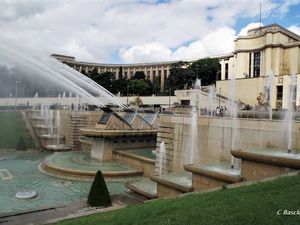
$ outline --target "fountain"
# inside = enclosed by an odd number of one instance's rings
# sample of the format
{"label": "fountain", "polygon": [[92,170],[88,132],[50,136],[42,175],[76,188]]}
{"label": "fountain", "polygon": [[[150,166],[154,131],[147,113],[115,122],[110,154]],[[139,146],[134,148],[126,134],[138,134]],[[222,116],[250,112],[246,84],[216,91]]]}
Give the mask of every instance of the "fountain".
{"label": "fountain", "polygon": [[158,173],[160,177],[163,173],[163,166],[165,162],[165,152],[166,150],[165,143],[163,142],[160,143],[159,152],[159,162]]}
{"label": "fountain", "polygon": [[275,79],[273,71],[272,71],[267,78],[265,82],[264,89],[265,89],[264,92],[265,92],[267,96],[267,100],[269,113],[269,119],[272,120],[272,109],[274,108],[273,103],[274,101],[273,92],[275,81]]}
{"label": "fountain", "polygon": [[56,133],[57,137],[56,142],[57,147],[60,146],[60,127],[61,123],[60,118],[60,112],[58,109],[56,112],[56,123],[57,135]]}
{"label": "fountain", "polygon": [[211,117],[213,116],[214,106],[214,102],[216,98],[216,92],[215,87],[214,85],[210,85],[209,88],[208,104],[209,106],[210,111],[210,115]]}
{"label": "fountain", "polygon": [[288,144],[287,142],[288,153],[291,153],[292,145],[292,129],[293,113],[294,109],[295,111],[295,106],[297,82],[297,78],[296,74],[293,74],[290,78],[289,94],[288,103],[288,109],[286,113],[285,121],[287,125],[287,136]]}
{"label": "fountain", "polygon": [[190,162],[188,163],[194,163],[195,159],[195,156],[197,152],[198,144],[198,131],[197,116],[197,112],[196,107],[193,107],[192,111],[191,122],[191,132],[190,130],[191,138],[191,145],[189,149],[190,149]]}

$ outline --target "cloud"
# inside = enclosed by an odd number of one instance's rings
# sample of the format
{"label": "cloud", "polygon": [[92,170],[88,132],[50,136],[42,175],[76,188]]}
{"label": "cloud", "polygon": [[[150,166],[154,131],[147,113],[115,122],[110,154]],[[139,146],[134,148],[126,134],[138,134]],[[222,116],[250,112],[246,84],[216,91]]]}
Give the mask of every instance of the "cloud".
{"label": "cloud", "polygon": [[263,24],[261,23],[251,23],[249,24],[245,27],[241,29],[238,35],[239,36],[246,36],[248,31],[248,30],[259,27],[260,25],[263,26]]}
{"label": "cloud", "polygon": [[[48,55],[55,53],[74,55],[78,60],[86,61],[107,62],[120,62],[172,60],[179,58],[191,58],[223,53],[231,51],[235,32],[233,28],[239,19],[257,17],[259,12],[252,0],[213,0],[209,1],[189,0],[170,0],[166,1],[156,0],[47,0],[40,1],[36,0],[1,0],[0,5],[0,22],[1,38],[6,38],[19,43],[26,43],[27,48],[39,50]],[[279,6],[272,0],[262,0],[264,16]]]}
{"label": "cloud", "polygon": [[297,34],[298,35],[300,35],[300,27],[296,25],[291,25],[293,26],[288,27],[289,30]]}
{"label": "cloud", "polygon": [[278,6],[278,12],[279,16],[283,17],[285,15],[289,12],[290,7],[291,7],[300,3],[300,0],[284,0],[282,4]]}
{"label": "cloud", "polygon": [[173,50],[161,44],[157,43],[148,43],[141,45],[134,46],[127,49],[123,49],[119,52],[120,56],[123,61],[128,63],[139,62],[151,62],[155,61],[176,60],[183,60],[194,59],[217,55],[232,52],[234,47],[233,41],[235,37],[235,31],[230,28],[224,27],[205,35],[202,39],[192,42],[186,46],[181,46]]}

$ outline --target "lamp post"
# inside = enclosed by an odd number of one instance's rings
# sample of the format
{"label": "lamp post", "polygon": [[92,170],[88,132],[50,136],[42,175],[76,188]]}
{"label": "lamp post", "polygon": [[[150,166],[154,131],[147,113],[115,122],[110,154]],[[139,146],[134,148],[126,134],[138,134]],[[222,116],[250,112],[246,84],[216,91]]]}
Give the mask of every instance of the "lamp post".
{"label": "lamp post", "polygon": [[127,105],[128,107],[129,99],[128,95],[129,93],[128,94],[129,90],[129,85],[127,85]]}
{"label": "lamp post", "polygon": [[16,79],[15,86],[15,110],[17,110],[17,105],[18,91],[18,82]]}

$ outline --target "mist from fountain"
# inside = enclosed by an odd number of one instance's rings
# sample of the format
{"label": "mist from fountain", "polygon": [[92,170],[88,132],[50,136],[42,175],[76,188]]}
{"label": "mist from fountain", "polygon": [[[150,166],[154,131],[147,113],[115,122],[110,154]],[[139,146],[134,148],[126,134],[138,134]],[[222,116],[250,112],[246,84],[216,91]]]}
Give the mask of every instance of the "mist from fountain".
{"label": "mist from fountain", "polygon": [[53,118],[53,110],[50,110],[50,125],[49,123],[50,127],[50,134],[52,137],[54,133],[53,129],[54,131]]}
{"label": "mist from fountain", "polygon": [[[122,108],[126,105],[104,88],[96,83],[86,76],[53,58],[43,56],[40,54],[33,55],[32,51],[20,46],[8,42],[4,40],[1,40],[0,45],[0,64],[3,64],[13,68],[19,68],[26,72],[23,76],[27,76],[33,82],[42,80],[43,84],[50,85],[63,86],[64,88],[76,93],[85,98],[88,103],[100,106],[104,106],[107,102],[103,102],[108,100]],[[103,99],[96,98],[94,95],[103,96]]]}
{"label": "mist from fountain", "polygon": [[213,116],[214,106],[214,101],[216,98],[216,90],[214,85],[210,85],[209,88],[208,105],[209,103],[210,114],[211,118]]}
{"label": "mist from fountain", "polygon": [[295,97],[297,85],[297,78],[296,74],[292,74],[290,78],[289,95],[288,102],[288,106],[285,118],[285,122],[287,131],[287,139],[288,143],[287,144],[288,152],[290,153],[292,149],[292,126],[293,116],[293,112],[295,109],[295,103],[296,95]]}
{"label": "mist from fountain", "polygon": [[[236,100],[236,82],[234,78],[231,78],[229,84],[230,87],[229,90],[230,113],[231,121],[232,121],[231,128],[231,142],[230,146],[231,150],[235,150],[236,148],[236,141],[238,133],[237,132],[237,116],[238,106]],[[231,168],[238,169],[240,166],[239,160],[231,156]]]}
{"label": "mist from fountain", "polygon": [[56,145],[59,146],[60,144],[60,129],[61,125],[60,114],[60,110],[57,110],[56,113],[56,126],[57,134]]}
{"label": "mist from fountain", "polygon": [[158,173],[160,177],[162,174],[162,170],[163,166],[165,163],[165,159],[166,149],[165,142],[161,142],[159,148],[159,164]]}
{"label": "mist from fountain", "polygon": [[265,82],[265,87],[264,85],[265,93],[267,93],[268,97],[269,105],[268,110],[269,108],[269,119],[272,120],[272,109],[274,108],[273,101],[274,103],[274,98],[273,94],[274,90],[275,78],[273,71],[271,71],[271,72],[267,78]]}
{"label": "mist from fountain", "polygon": [[193,107],[191,114],[191,128],[190,132],[191,136],[191,145],[189,149],[190,149],[190,154],[189,152],[190,158],[190,162],[188,163],[192,164],[195,163],[195,157],[197,152],[198,144],[198,132],[197,115],[197,111],[196,107]]}

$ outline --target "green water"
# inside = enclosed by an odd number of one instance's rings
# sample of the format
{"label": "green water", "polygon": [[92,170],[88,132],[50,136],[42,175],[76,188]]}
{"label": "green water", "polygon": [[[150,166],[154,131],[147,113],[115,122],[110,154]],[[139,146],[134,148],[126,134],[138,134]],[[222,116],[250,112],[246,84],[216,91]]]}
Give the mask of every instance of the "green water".
{"label": "green water", "polygon": [[111,171],[109,172],[124,171],[130,171],[135,170],[137,169],[117,162],[111,161],[100,162],[94,159],[90,158],[90,154],[86,152],[62,152],[60,153],[56,153],[51,155],[46,158],[47,162],[48,162],[52,165],[58,166],[62,168],[77,170],[88,171],[95,171],[101,170],[102,172],[106,172]]}
{"label": "green water", "polygon": [[[55,205],[59,205],[86,199],[92,182],[70,181],[49,176],[42,173],[38,170],[38,165],[47,155],[47,153],[34,152],[26,153],[15,151],[2,151],[0,155],[0,171],[6,170],[12,177],[12,179],[4,180],[3,175],[7,175],[6,173],[2,172],[2,178],[0,174],[0,213],[10,213],[42,207],[50,207]],[[125,182],[122,181],[118,182],[106,182],[111,195],[121,193],[127,190],[124,185]],[[25,199],[16,199],[15,194],[20,191],[36,191],[38,195],[36,198],[24,200]]]}
{"label": "green water", "polygon": [[129,153],[137,155],[143,157],[151,159],[155,159],[157,157],[151,152],[156,149],[135,149],[133,150],[123,150]]}

